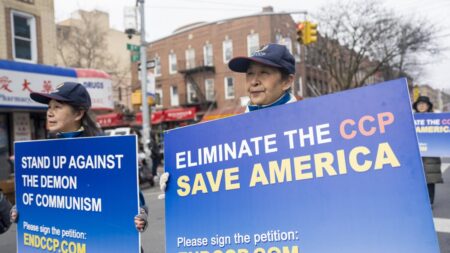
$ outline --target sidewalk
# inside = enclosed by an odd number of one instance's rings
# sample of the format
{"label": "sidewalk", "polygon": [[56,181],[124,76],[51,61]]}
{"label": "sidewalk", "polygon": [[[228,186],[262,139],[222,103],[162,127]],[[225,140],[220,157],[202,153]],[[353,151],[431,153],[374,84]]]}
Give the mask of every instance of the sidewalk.
{"label": "sidewalk", "polygon": [[433,214],[435,227],[438,237],[441,253],[450,253],[450,200],[449,202],[450,194],[450,158],[446,158],[441,160],[443,161],[441,169],[443,175],[444,183],[436,185],[436,191],[435,202],[433,208]]}

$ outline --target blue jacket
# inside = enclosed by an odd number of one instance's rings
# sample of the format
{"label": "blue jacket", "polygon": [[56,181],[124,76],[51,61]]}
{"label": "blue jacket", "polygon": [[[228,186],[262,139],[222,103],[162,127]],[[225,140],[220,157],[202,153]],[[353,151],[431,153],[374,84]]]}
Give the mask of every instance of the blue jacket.
{"label": "blue jacket", "polygon": [[246,113],[249,112],[253,111],[267,108],[279,105],[296,102],[297,101],[294,95],[288,92],[285,92],[279,99],[272,103],[268,105],[250,105],[252,104],[247,105],[246,112],[245,110]]}

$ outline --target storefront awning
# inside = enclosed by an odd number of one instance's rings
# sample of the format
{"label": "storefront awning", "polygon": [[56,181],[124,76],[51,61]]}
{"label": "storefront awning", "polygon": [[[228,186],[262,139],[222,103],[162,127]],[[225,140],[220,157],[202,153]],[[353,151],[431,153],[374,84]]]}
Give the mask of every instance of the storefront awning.
{"label": "storefront awning", "polygon": [[0,60],[0,86],[2,89],[0,100],[0,107],[19,108],[47,109],[47,105],[38,103],[29,98],[29,93],[34,92],[50,93],[55,90],[60,83],[69,81],[72,82],[79,82],[86,88],[90,95],[92,103],[91,108],[96,111],[111,110],[114,108],[111,78],[107,73],[99,70],[89,69],[67,68],[38,64],[27,63],[5,60]]}
{"label": "storefront awning", "polygon": [[234,106],[236,107],[232,107],[218,108],[217,109],[206,112],[204,116],[203,117],[202,122],[228,117],[243,113],[245,111],[245,107],[243,106]]}
{"label": "storefront awning", "polygon": [[[154,124],[159,124],[162,122],[163,122],[164,115],[163,111],[153,111],[151,117],[151,123]],[[142,112],[137,112],[135,118],[135,123],[140,125],[141,123],[142,125]]]}
{"label": "storefront awning", "polygon": [[96,116],[96,120],[100,125],[102,127],[114,127],[123,126],[127,124],[123,121],[123,114],[121,113],[111,113],[109,114],[98,115]]}
{"label": "storefront awning", "polygon": [[[164,110],[152,111],[151,119],[151,123],[154,124],[159,124],[163,122],[182,121],[191,120],[195,119],[196,115],[196,108],[194,107],[191,107],[187,108],[180,108],[168,109]],[[136,113],[135,121],[135,124],[142,124],[142,114],[143,113],[140,112]]]}

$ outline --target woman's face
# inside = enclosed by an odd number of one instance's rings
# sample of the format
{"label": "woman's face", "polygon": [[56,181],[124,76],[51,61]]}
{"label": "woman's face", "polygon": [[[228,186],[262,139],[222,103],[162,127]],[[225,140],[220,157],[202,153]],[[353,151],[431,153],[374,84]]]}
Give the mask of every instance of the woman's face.
{"label": "woman's face", "polygon": [[47,127],[50,133],[67,132],[71,132],[76,131],[80,128],[81,124],[81,120],[84,113],[83,111],[77,111],[71,106],[65,103],[62,103],[52,99],[49,103],[47,113]]}
{"label": "woman's face", "polygon": [[280,70],[274,67],[271,67],[257,63],[252,62],[249,66],[246,75],[246,88],[250,98],[251,104],[256,105],[268,105],[276,101],[283,95],[285,91],[289,89],[293,78],[292,75],[286,80],[282,80],[282,76]]}
{"label": "woman's face", "polygon": [[417,108],[418,112],[427,112],[429,108],[429,105],[427,103],[423,102],[419,102],[417,105]]}

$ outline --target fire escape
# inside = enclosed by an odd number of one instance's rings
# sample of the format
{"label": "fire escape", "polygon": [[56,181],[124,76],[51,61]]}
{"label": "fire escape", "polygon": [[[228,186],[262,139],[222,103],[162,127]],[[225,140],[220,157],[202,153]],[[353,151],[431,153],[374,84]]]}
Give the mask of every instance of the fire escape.
{"label": "fire escape", "polygon": [[[216,108],[217,104],[215,100],[212,99],[208,100],[205,94],[206,88],[202,89],[199,83],[204,82],[209,77],[214,79],[215,68],[213,64],[206,64],[202,61],[189,64],[181,60],[179,66],[183,66],[186,68],[178,71],[184,76],[184,80],[186,87],[186,105],[196,107],[199,113],[204,112],[210,109]],[[191,88],[195,92],[189,92]]]}

